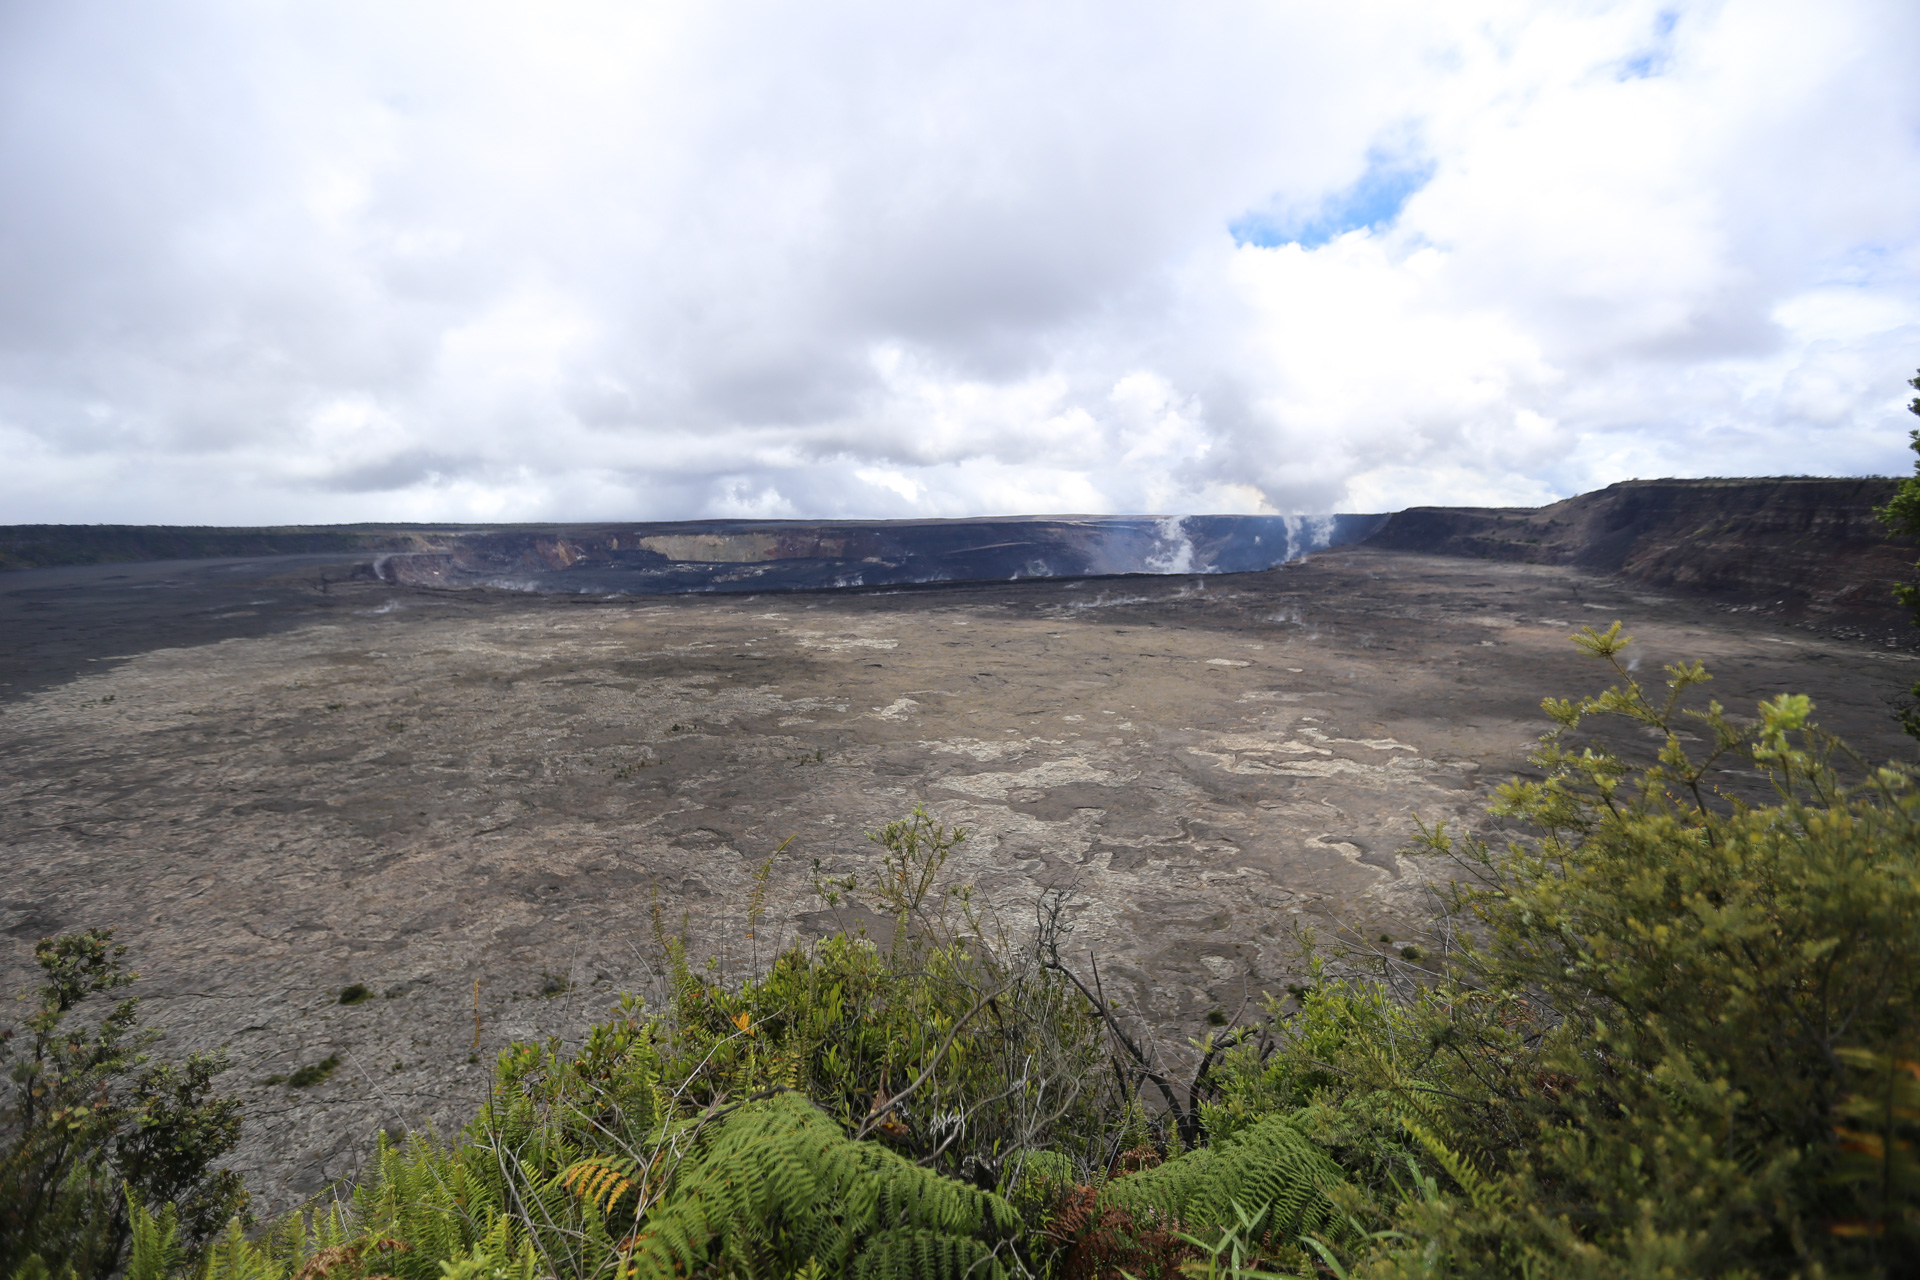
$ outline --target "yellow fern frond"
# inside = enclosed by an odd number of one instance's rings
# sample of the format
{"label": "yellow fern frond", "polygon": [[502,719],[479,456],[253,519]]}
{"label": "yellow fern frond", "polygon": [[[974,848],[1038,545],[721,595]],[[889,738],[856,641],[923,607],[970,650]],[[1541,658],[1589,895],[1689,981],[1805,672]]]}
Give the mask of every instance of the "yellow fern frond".
{"label": "yellow fern frond", "polygon": [[1475,1205],[1483,1209],[1496,1208],[1500,1202],[1499,1192],[1468,1159],[1451,1148],[1429,1128],[1403,1113],[1397,1113],[1395,1118],[1404,1130],[1420,1144],[1469,1196]]}
{"label": "yellow fern frond", "polygon": [[604,1212],[611,1212],[613,1205],[644,1179],[644,1172],[632,1158],[598,1155],[575,1162],[564,1171],[557,1181],[587,1204]]}

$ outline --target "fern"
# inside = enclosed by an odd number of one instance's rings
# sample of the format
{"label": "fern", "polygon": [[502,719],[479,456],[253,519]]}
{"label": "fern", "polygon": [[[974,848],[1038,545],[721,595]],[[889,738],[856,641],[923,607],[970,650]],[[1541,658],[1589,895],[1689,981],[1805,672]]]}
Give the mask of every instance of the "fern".
{"label": "fern", "polygon": [[180,1239],[177,1210],[171,1202],[164,1204],[158,1216],[149,1212],[129,1185],[126,1189],[131,1242],[130,1255],[125,1280],[169,1280],[186,1259],[186,1251]]}
{"label": "fern", "polygon": [[1353,1045],[1354,1057],[1370,1065],[1374,1079],[1382,1083],[1382,1095],[1395,1122],[1439,1164],[1477,1207],[1490,1211],[1500,1206],[1500,1192],[1469,1156],[1462,1153],[1462,1145],[1440,1108],[1433,1105],[1429,1095],[1401,1070],[1388,1052],[1388,1047],[1377,1040],[1355,1038]]}
{"label": "fern", "polygon": [[1000,1192],[1018,1206],[1049,1206],[1078,1182],[1077,1169],[1072,1158],[1061,1152],[1040,1150],[1019,1152],[1008,1161],[1002,1176]]}
{"label": "fern", "polygon": [[1425,1123],[1408,1115],[1403,1111],[1395,1111],[1395,1117],[1401,1128],[1414,1138],[1468,1195],[1473,1204],[1484,1210],[1493,1210],[1499,1206],[1501,1197],[1496,1188],[1477,1170],[1469,1159],[1450,1146]]}
{"label": "fern", "polygon": [[229,1225],[226,1231],[212,1246],[203,1265],[201,1280],[284,1280],[289,1269],[266,1248],[248,1240],[236,1218]]}
{"label": "fern", "polygon": [[644,1168],[633,1157],[623,1156],[595,1155],[571,1164],[560,1176],[559,1183],[589,1205],[607,1214],[611,1213],[615,1202],[637,1187],[644,1187]]}
{"label": "fern", "polygon": [[509,1219],[503,1216],[495,1220],[492,1229],[466,1254],[440,1264],[438,1269],[443,1280],[534,1280],[540,1270],[531,1240],[523,1237],[517,1243]]}
{"label": "fern", "polygon": [[921,1277],[966,1277],[1004,1274],[989,1248],[976,1239],[921,1229],[901,1229],[879,1233],[870,1239],[854,1260],[851,1276],[856,1280],[917,1280]]}
{"label": "fern", "polygon": [[1235,1205],[1259,1206],[1252,1233],[1291,1242],[1310,1231],[1325,1234],[1337,1219],[1327,1189],[1345,1180],[1342,1171],[1286,1116],[1270,1116],[1214,1144],[1109,1183],[1100,1193],[1098,1207],[1123,1209],[1137,1216],[1146,1214],[1202,1232],[1237,1227],[1242,1219]]}
{"label": "fern", "polygon": [[932,1173],[875,1143],[850,1141],[832,1119],[796,1093],[785,1092],[740,1107],[709,1128],[679,1164],[663,1200],[648,1215],[629,1259],[636,1277],[696,1274],[723,1250],[745,1270],[794,1271],[812,1261],[833,1275],[994,1278],[1005,1274],[991,1248],[1018,1229],[1017,1215],[1001,1198]]}
{"label": "fern", "polygon": [[1920,1065],[1909,1048],[1905,1053],[1884,1054],[1857,1047],[1842,1047],[1836,1053],[1850,1070],[1855,1088],[1843,1094],[1835,1109],[1834,1135],[1840,1148],[1831,1180],[1840,1185],[1850,1185],[1860,1192],[1859,1204],[1870,1215],[1829,1228],[1837,1233],[1859,1236],[1886,1235],[1890,1228],[1898,1232],[1904,1217],[1910,1230],[1920,1191]]}

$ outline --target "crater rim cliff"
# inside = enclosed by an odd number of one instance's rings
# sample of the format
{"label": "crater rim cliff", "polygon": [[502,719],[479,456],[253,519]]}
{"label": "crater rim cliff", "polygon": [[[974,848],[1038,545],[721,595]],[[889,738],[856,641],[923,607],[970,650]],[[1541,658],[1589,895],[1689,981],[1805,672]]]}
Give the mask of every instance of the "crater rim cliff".
{"label": "crater rim cliff", "polygon": [[1874,514],[1901,486],[1898,477],[1635,478],[1536,508],[1414,507],[1392,514],[1363,542],[1364,546],[1445,556],[1555,565],[1615,576],[1641,586],[1706,598],[1728,607],[1763,611],[1856,638],[1878,637],[1889,643],[1911,643],[1909,617],[1892,595],[1895,584],[1914,576],[1916,549],[1890,536]]}

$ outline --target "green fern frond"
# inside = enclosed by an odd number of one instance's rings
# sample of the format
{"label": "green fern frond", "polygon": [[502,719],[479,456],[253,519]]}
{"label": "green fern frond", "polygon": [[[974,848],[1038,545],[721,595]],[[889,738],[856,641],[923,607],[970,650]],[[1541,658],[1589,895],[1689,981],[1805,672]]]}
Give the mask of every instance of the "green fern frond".
{"label": "green fern frond", "polygon": [[534,1280],[540,1269],[531,1240],[523,1236],[516,1242],[510,1219],[503,1215],[495,1220],[493,1227],[474,1244],[473,1248],[462,1256],[440,1262],[438,1266],[441,1280]]}
{"label": "green fern frond", "polygon": [[179,1238],[177,1210],[171,1202],[166,1203],[158,1215],[149,1212],[129,1185],[125,1189],[129,1215],[131,1252],[124,1280],[169,1280],[185,1261],[185,1250]]}
{"label": "green fern frond", "polygon": [[1401,1127],[1416,1140],[1467,1194],[1477,1208],[1491,1209],[1497,1206],[1500,1197],[1496,1189],[1472,1164],[1467,1158],[1455,1151],[1425,1124],[1412,1118],[1403,1111],[1397,1111],[1394,1116]]}
{"label": "green fern frond", "polygon": [[1446,1118],[1428,1094],[1414,1084],[1389,1057],[1385,1047],[1373,1039],[1359,1038],[1352,1044],[1356,1056],[1371,1065],[1393,1120],[1437,1162],[1480,1209],[1492,1209],[1499,1203],[1500,1195],[1483,1171],[1458,1149],[1461,1144],[1449,1129]]}
{"label": "green fern frond", "polygon": [[263,1248],[248,1240],[236,1218],[208,1252],[201,1268],[200,1280],[282,1280],[288,1273],[288,1267]]}
{"label": "green fern frond", "polygon": [[763,1249],[770,1270],[793,1272],[812,1260],[831,1274],[914,1275],[930,1278],[971,1276],[983,1280],[1005,1274],[991,1255],[991,1245],[1019,1228],[1014,1209],[999,1197],[930,1172],[876,1143],[850,1141],[834,1121],[798,1094],[784,1092],[739,1108],[711,1127],[675,1170],[665,1197],[648,1214],[630,1255],[637,1278],[697,1274],[722,1246]]}
{"label": "green fern frond", "polygon": [[854,1280],[921,1280],[928,1277],[966,1277],[999,1274],[1001,1270],[991,1250],[978,1240],[921,1229],[902,1229],[884,1232],[870,1238],[854,1259],[851,1274]]}
{"label": "green fern frond", "polygon": [[1261,1207],[1255,1220],[1257,1231],[1290,1242],[1311,1231],[1325,1235],[1339,1222],[1327,1190],[1345,1180],[1342,1170],[1286,1116],[1271,1116],[1209,1147],[1202,1148],[1107,1184],[1098,1198],[1100,1208],[1117,1208],[1202,1232],[1234,1227],[1242,1220],[1236,1204]]}

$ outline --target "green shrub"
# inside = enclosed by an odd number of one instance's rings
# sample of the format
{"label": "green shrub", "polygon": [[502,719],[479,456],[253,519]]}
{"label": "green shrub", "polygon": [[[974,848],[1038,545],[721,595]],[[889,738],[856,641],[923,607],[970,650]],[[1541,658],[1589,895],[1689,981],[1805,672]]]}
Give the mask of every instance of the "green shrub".
{"label": "green shrub", "polygon": [[139,1028],[139,999],[121,999],[89,1026],[73,1016],[88,1000],[129,985],[138,976],[126,970],[126,946],[112,943],[112,931],[96,929],[37,942],[34,956],[45,977],[36,1011],[0,1037],[10,1063],[5,1108],[0,1114],[0,1273],[104,1278],[121,1269],[135,1222],[159,1213],[181,1258],[192,1257],[245,1206],[247,1197],[237,1175],[213,1167],[238,1142],[238,1101],[212,1096],[212,1080],[227,1067],[222,1054],[195,1054],[182,1063],[156,1061],[148,1051],[160,1033]]}
{"label": "green shrub", "polygon": [[[1914,474],[1904,479],[1887,504],[1874,513],[1892,536],[1911,542],[1920,542],[1920,462],[1916,462]],[[1920,738],[1920,684],[1916,684],[1894,700],[1893,712],[1907,734]],[[1920,625],[1920,583],[1909,582],[1895,585],[1893,594],[1898,603],[1909,609],[1914,625]],[[1920,454],[1920,428],[1909,432],[1910,447]],[[1908,402],[1908,411],[1920,416],[1920,397]],[[1907,382],[1915,391],[1920,391],[1920,374]]]}
{"label": "green shrub", "polygon": [[[1808,727],[1808,700],[1784,696],[1762,706],[1758,723],[1736,726],[1716,703],[1690,710],[1682,702],[1708,676],[1697,666],[1669,667],[1667,694],[1654,700],[1621,664],[1618,626],[1581,637],[1583,648],[1612,664],[1621,683],[1596,698],[1545,704],[1559,726],[1535,757],[1545,777],[1503,787],[1495,813],[1528,823],[1534,835],[1499,847],[1434,829],[1425,842],[1462,872],[1438,931],[1451,950],[1435,970],[1382,953],[1375,979],[1320,980],[1297,1015],[1277,1014],[1281,1045],[1265,1064],[1242,1052],[1223,1070],[1224,1098],[1211,1112],[1226,1129],[1265,1109],[1308,1105],[1301,1122],[1368,1187],[1376,1225],[1401,1234],[1354,1253],[1354,1275],[1909,1274],[1920,1247],[1914,1183],[1903,1172],[1900,1069],[1920,1056],[1920,805],[1907,768],[1877,768],[1845,787],[1833,771],[1834,746]],[[1657,733],[1658,759],[1637,767],[1601,744],[1572,742],[1592,717],[1609,714]],[[1767,770],[1779,803],[1752,807],[1720,796],[1712,784],[1730,764]],[[1684,749],[1683,732],[1706,744],[1697,760]]]}
{"label": "green shrub", "polygon": [[1044,1218],[1044,1201],[1102,1162],[1116,1102],[1098,1027],[1071,984],[1026,951],[995,941],[962,887],[945,883],[940,866],[963,835],[918,813],[877,833],[877,875],[822,887],[888,911],[897,925],[887,945],[843,934],[777,955],[764,974],[735,985],[687,967],[684,942],[656,924],[665,987],[653,1008],[631,995],[571,1053],[557,1043],[512,1045],[495,1061],[493,1086],[478,1115],[449,1143],[418,1134],[397,1148],[382,1137],[367,1171],[327,1207],[280,1225],[257,1241],[223,1241],[208,1280],[283,1280],[322,1261],[333,1280],[377,1273],[405,1280],[441,1280],[446,1269],[575,1277],[698,1274],[994,1275],[1025,1269],[1027,1219],[994,1189],[1029,1166],[1049,1173],[1026,1218]]}
{"label": "green shrub", "polygon": [[284,1078],[284,1083],[293,1088],[311,1088],[327,1081],[342,1063],[337,1052],[318,1062],[306,1065],[296,1069]]}
{"label": "green shrub", "polygon": [[966,837],[919,811],[872,834],[881,854],[872,875],[818,884],[830,906],[852,898],[893,920],[892,936],[882,942],[842,933],[776,957],[763,977],[732,987],[688,971],[680,942],[663,938],[671,1002],[656,1024],[663,1079],[690,1107],[781,1085],[799,1090],[860,1136],[877,1136],[935,1168],[992,1189],[1012,1153],[1048,1149],[1069,1153],[1083,1171],[1105,1163],[1103,1140],[1118,1106],[1104,1035],[1075,987],[1031,950],[1012,945],[974,908],[968,888],[940,875],[950,850]]}

